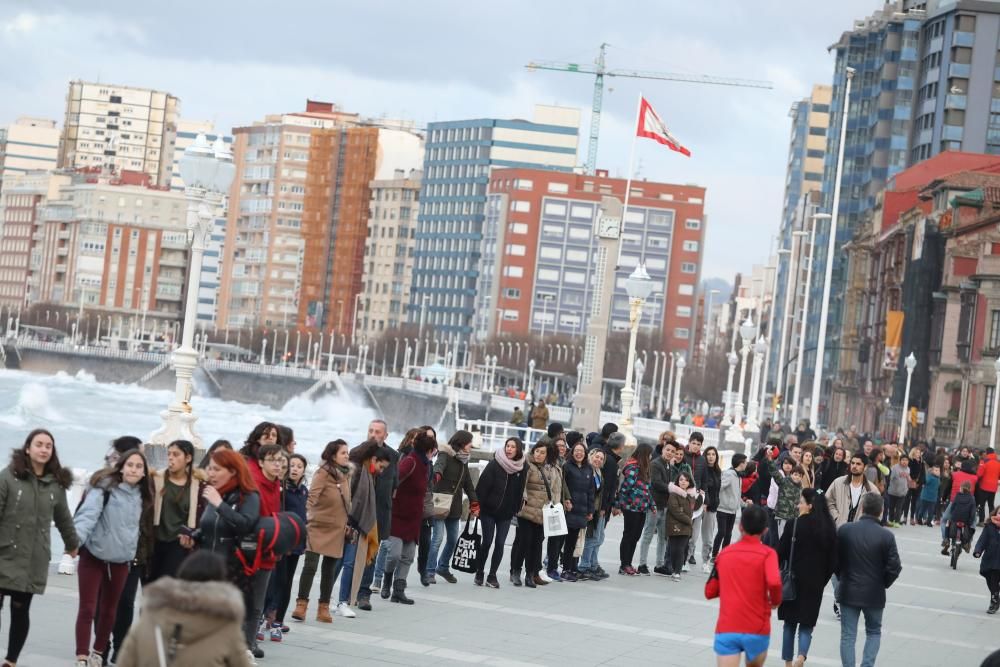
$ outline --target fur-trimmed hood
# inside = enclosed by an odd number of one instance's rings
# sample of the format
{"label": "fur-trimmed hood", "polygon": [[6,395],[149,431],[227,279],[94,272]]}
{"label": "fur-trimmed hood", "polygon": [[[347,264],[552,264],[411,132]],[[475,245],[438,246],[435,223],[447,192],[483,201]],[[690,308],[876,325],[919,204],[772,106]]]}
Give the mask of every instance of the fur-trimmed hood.
{"label": "fur-trimmed hood", "polygon": [[244,604],[242,596],[237,588],[228,582],[196,582],[164,577],[144,589],[144,606],[148,612],[171,612],[182,615],[201,616],[218,619],[222,621],[242,623],[244,616]]}

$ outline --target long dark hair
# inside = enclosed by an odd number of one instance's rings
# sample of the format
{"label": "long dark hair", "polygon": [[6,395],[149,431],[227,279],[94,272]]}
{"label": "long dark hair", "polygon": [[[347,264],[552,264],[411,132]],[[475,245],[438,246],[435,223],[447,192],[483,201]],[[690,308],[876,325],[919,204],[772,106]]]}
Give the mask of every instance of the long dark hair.
{"label": "long dark hair", "polygon": [[198,467],[202,469],[206,469],[211,461],[213,455],[218,449],[223,448],[231,450],[233,449],[230,441],[223,439],[218,439],[211,445],[203,457]]}
{"label": "long dark hair", "polygon": [[372,458],[379,460],[391,461],[392,457],[387,447],[374,440],[367,440],[349,452],[349,460],[354,463],[359,465],[365,461]]}
{"label": "long dark hair", "polygon": [[257,459],[257,450],[260,445],[260,438],[269,430],[274,429],[278,437],[278,443],[281,444],[281,433],[280,428],[277,424],[265,421],[257,424],[248,436],[244,444],[238,453],[249,459]]}
{"label": "long dark hair", "polygon": [[37,435],[45,435],[49,437],[53,444],[51,457],[43,469],[43,475],[51,474],[59,486],[65,489],[69,489],[73,482],[73,476],[70,470],[61,466],[57,453],[54,436],[47,430],[39,428],[31,431],[27,436],[21,448],[13,450],[9,466],[15,478],[22,480],[27,479],[29,474],[34,474],[28,451],[32,442]]}
{"label": "long dark hair", "polygon": [[[179,449],[184,455],[190,458],[186,466],[186,472],[187,478],[186,485],[190,485],[193,479],[194,457],[195,448],[192,442],[185,440],[175,440],[168,445],[168,450],[172,447]],[[164,471],[164,481],[169,475],[169,471]]]}
{"label": "long dark hair", "polygon": [[94,473],[90,480],[90,486],[94,488],[104,488],[111,490],[123,483],[123,469],[126,462],[134,456],[138,456],[142,460],[144,468],[144,476],[137,484],[141,495],[143,512],[147,511],[152,508],[154,493],[151,472],[147,459],[137,448],[123,453],[113,467],[105,468]]}
{"label": "long dark hair", "polygon": [[707,455],[710,451],[715,453],[715,461],[714,466],[708,468],[719,474],[722,472],[720,462],[719,452],[715,446],[709,446],[701,453],[702,457],[706,459],[706,467],[707,465]]}
{"label": "long dark hair", "polygon": [[650,480],[650,461],[653,449],[650,445],[643,443],[637,446],[631,457],[638,465],[639,478],[644,482],[648,483]]}
{"label": "long dark hair", "polygon": [[326,467],[330,471],[334,471],[336,466],[335,462],[335,458],[340,449],[348,447],[348,443],[342,439],[337,439],[328,443],[321,455],[321,459],[323,462],[323,467]]}
{"label": "long dark hair", "polygon": [[830,513],[825,496],[822,492],[812,488],[804,488],[801,493],[802,498],[812,509],[805,520],[815,524],[818,543],[823,550],[832,549],[835,545],[837,533],[836,525]]}

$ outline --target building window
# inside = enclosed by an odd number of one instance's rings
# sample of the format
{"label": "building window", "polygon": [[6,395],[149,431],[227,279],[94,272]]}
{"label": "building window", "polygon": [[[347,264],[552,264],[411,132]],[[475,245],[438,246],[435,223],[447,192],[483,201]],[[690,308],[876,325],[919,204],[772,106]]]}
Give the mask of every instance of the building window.
{"label": "building window", "polygon": [[504,276],[516,278],[520,278],[524,276],[524,271],[523,267],[510,265],[504,267]]}
{"label": "building window", "polygon": [[512,234],[528,234],[528,225],[525,223],[512,223],[510,226],[510,230]]}
{"label": "building window", "polygon": [[516,179],[515,182],[515,188],[519,190],[523,190],[530,191],[533,189],[533,181],[526,179]]}
{"label": "building window", "polygon": [[521,294],[519,289],[515,288],[504,288],[504,297],[510,299],[520,299]]}
{"label": "building window", "polygon": [[993,349],[1000,347],[1000,310],[990,310],[990,328],[988,348]]}
{"label": "building window", "polygon": [[568,184],[562,183],[550,182],[547,187],[548,193],[561,194],[568,194]]}
{"label": "building window", "polygon": [[562,259],[562,251],[560,247],[546,246],[540,247],[539,256],[543,259],[558,261]]}
{"label": "building window", "polygon": [[683,241],[683,250],[689,252],[698,252],[699,246],[698,241],[690,241]]}
{"label": "building window", "polygon": [[682,318],[690,318],[692,310],[690,306],[677,306],[676,311],[676,316]]}
{"label": "building window", "polygon": [[996,388],[994,385],[986,385],[984,388],[984,395],[983,416],[982,427],[992,427],[992,413],[994,400],[993,399]]}
{"label": "building window", "polygon": [[506,254],[516,256],[524,256],[527,248],[523,245],[515,244],[508,244],[506,247]]}
{"label": "building window", "polygon": [[506,321],[517,321],[519,318],[519,314],[517,310],[504,310],[503,315],[503,319]]}
{"label": "building window", "polygon": [[511,202],[511,210],[517,212],[522,212],[526,213],[531,211],[531,206],[529,201],[513,200]]}
{"label": "building window", "polygon": [[690,334],[689,328],[674,328],[674,337],[681,339],[688,339]]}
{"label": "building window", "polygon": [[693,274],[697,272],[697,264],[688,262],[683,262],[681,265],[681,273]]}
{"label": "building window", "polygon": [[689,230],[696,230],[700,229],[701,225],[701,221],[697,219],[687,219],[685,222],[685,228]]}
{"label": "building window", "polygon": [[690,284],[680,284],[678,287],[678,295],[691,296],[694,294],[694,286]]}
{"label": "building window", "polygon": [[813,136],[818,136],[825,137],[827,132],[826,128],[822,127],[809,127],[809,134]]}

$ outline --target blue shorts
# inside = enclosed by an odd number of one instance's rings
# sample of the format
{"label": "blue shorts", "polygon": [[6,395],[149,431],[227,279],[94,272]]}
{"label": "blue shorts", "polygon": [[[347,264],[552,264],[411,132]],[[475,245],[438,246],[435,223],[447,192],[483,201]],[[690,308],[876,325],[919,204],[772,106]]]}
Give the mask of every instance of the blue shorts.
{"label": "blue shorts", "polygon": [[768,651],[770,636],[740,633],[721,633],[715,635],[714,646],[715,653],[720,656],[737,655],[744,652],[748,659],[752,659]]}

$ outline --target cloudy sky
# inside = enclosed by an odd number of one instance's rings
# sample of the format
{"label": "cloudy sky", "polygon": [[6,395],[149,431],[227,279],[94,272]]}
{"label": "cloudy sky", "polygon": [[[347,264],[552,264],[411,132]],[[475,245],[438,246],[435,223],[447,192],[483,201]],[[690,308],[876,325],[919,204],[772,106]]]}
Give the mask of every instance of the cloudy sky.
{"label": "cloudy sky", "polygon": [[608,67],[772,80],[773,91],[618,78],[609,80],[601,129],[599,166],[624,177],[638,92],[646,94],[673,133],[694,153],[688,160],[646,140],[639,143],[636,163],[640,178],[707,186],[708,238],[703,276],[727,279],[765,260],[779,222],[785,173],[791,103],[809,94],[811,84],[831,82],[833,61],[826,49],[853,23],[881,5],[880,0],[841,0],[809,3],[807,12],[787,1],[678,0],[545,2],[522,0],[488,3],[447,0],[345,2],[288,0],[277,3],[256,0],[153,3],[116,0],[84,3],[73,0],[5,0],[0,6],[0,125],[26,114],[62,119],[67,82],[73,78],[163,89],[181,98],[183,117],[214,120],[221,128],[247,124],[267,113],[302,110],[306,98],[331,101],[371,117],[410,118],[419,122],[477,117],[530,117],[534,103],[552,103],[585,109],[579,161],[585,158],[593,77],[525,70],[529,60],[592,62],[602,41],[609,43]]}

